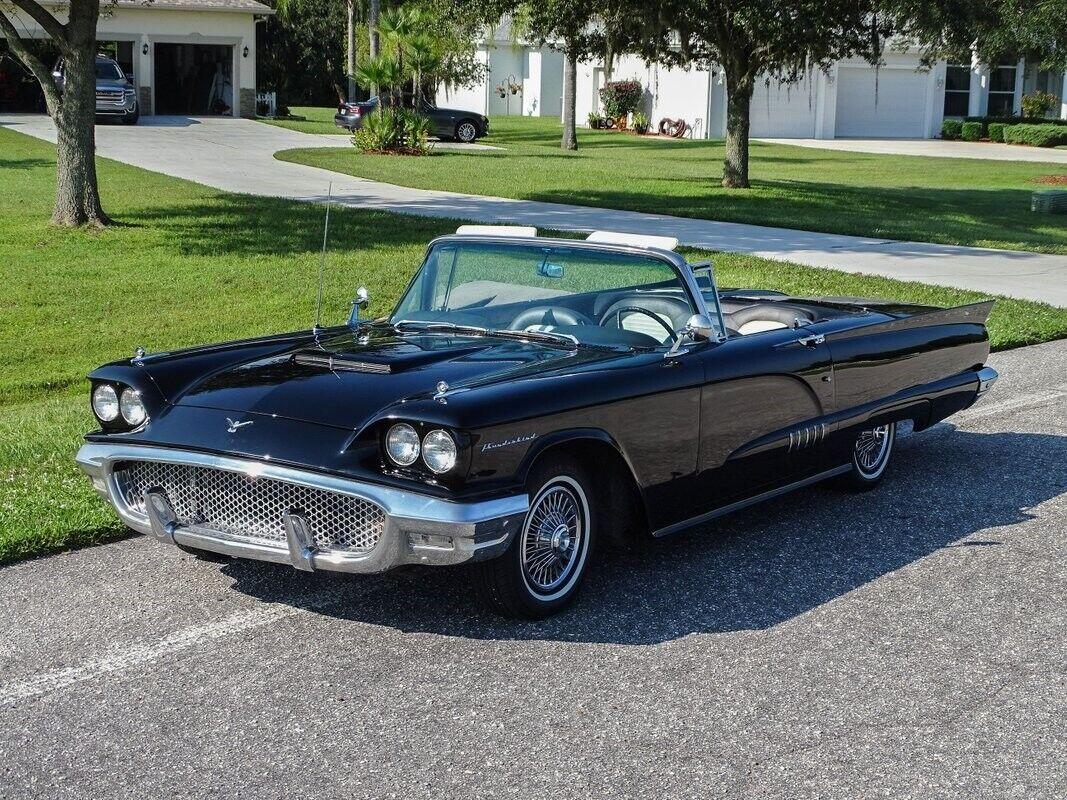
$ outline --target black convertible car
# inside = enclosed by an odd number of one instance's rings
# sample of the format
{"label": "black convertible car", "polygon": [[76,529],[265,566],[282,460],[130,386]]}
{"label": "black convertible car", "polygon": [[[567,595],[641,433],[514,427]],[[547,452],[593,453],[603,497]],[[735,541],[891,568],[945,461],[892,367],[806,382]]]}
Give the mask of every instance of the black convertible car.
{"label": "black convertible car", "polygon": [[[471,143],[489,134],[489,118],[481,114],[465,110],[445,108],[423,101],[416,105],[418,112],[429,120],[432,135],[442,139]],[[378,97],[373,97],[366,101],[358,102],[342,102],[333,118],[336,125],[352,132],[362,127],[363,120],[378,108]]]}
{"label": "black convertible car", "polygon": [[493,606],[509,614],[538,618],[572,601],[600,541],[662,535],[832,476],[860,490],[872,487],[886,475],[898,423],[909,419],[919,431],[974,403],[995,381],[985,324],[992,302],[946,309],[846,298],[797,298],[770,291],[717,290],[710,264],[688,264],[669,239],[597,232],[584,241],[540,238],[533,229],[467,226],[430,244],[424,261],[389,318],[360,320],[364,290],[345,325],[132,358],[92,372],[91,404],[100,428],[89,434],[76,459],[128,526],[187,551],[274,561],[303,569],[375,573],[400,565],[475,563],[476,583]]}

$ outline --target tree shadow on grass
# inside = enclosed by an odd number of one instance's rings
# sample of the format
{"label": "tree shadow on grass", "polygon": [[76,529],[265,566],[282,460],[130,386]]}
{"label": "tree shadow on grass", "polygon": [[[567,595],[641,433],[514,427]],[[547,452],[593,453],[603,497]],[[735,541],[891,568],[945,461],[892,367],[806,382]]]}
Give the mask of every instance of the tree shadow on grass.
{"label": "tree shadow on grass", "polygon": [[0,154],[0,169],[10,169],[27,170],[45,167],[54,167],[55,163],[53,160],[38,158],[30,158],[14,159],[5,157]]}
{"label": "tree shadow on grass", "polygon": [[826,484],[764,504],[669,539],[653,543],[645,552],[604,554],[590,576],[575,607],[541,622],[521,622],[495,617],[475,600],[469,575],[465,569],[421,569],[376,576],[301,575],[288,568],[235,560],[223,568],[237,589],[266,601],[296,605],[325,616],[416,632],[489,640],[548,640],[647,645],[670,641],[687,635],[765,629],[786,622],[944,548],[959,548],[959,553],[980,551],[993,560],[1014,535],[1010,527],[1034,518],[1029,509],[1065,493],[1067,435],[962,432],[944,424],[923,435],[903,437],[889,477],[877,491],[855,495]]}

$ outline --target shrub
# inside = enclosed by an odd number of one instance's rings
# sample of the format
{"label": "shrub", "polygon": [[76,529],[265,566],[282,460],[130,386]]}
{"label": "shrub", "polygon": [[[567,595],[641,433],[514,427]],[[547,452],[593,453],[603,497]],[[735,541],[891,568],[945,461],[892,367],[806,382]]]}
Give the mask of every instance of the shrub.
{"label": "shrub", "polygon": [[979,141],[982,137],[982,124],[977,122],[964,122],[961,126],[961,138],[966,141]]}
{"label": "shrub", "polygon": [[1006,124],[1002,122],[990,122],[987,126],[987,138],[994,142],[1004,142],[1004,131]]}
{"label": "shrub", "polygon": [[1062,144],[1067,144],[1067,127],[1051,124],[1017,124],[1004,127],[1004,141],[1013,144],[1022,144],[1039,147],[1052,147]]}
{"label": "shrub", "polygon": [[959,120],[955,119],[945,119],[942,124],[941,135],[943,139],[950,140],[955,140],[961,137],[963,123]]}
{"label": "shrub", "polygon": [[639,81],[634,80],[610,82],[600,89],[600,97],[606,115],[610,118],[617,120],[637,110],[642,96],[642,87]]}
{"label": "shrub", "polygon": [[1058,97],[1048,92],[1040,91],[1036,91],[1030,94],[1024,95],[1021,99],[1021,106],[1024,117],[1043,118],[1060,102]]}
{"label": "shrub", "polygon": [[648,132],[650,125],[650,119],[648,115],[642,112],[635,112],[632,119],[632,123],[634,131],[639,134],[645,134]]}
{"label": "shrub", "polygon": [[363,153],[423,155],[429,151],[428,139],[430,131],[430,121],[413,111],[406,109],[383,109],[364,118],[361,128],[356,131],[353,137],[353,144]]}

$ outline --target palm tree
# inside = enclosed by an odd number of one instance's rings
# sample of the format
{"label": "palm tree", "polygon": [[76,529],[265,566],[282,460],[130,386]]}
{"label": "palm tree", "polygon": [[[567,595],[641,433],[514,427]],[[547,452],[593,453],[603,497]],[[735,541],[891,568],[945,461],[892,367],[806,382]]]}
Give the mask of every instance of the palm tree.
{"label": "palm tree", "polygon": [[433,76],[440,68],[442,60],[439,54],[437,40],[429,33],[419,33],[410,37],[404,45],[414,74],[414,89],[415,101],[419,103],[423,98],[424,82],[428,76]]}
{"label": "palm tree", "polygon": [[405,82],[406,76],[396,63],[385,57],[379,57],[374,59],[369,59],[357,67],[356,75],[358,82],[372,87],[379,100],[378,107],[380,112],[385,104],[383,94],[388,93],[390,107],[396,105],[396,89]]}

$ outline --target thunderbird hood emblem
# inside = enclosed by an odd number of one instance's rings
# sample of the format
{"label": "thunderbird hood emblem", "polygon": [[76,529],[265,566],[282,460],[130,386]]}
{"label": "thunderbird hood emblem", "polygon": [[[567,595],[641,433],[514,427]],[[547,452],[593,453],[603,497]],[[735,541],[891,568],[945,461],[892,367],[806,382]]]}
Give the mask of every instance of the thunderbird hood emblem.
{"label": "thunderbird hood emblem", "polygon": [[231,434],[236,433],[239,428],[253,424],[253,420],[241,421],[235,421],[227,417],[226,420],[229,424],[227,432]]}

